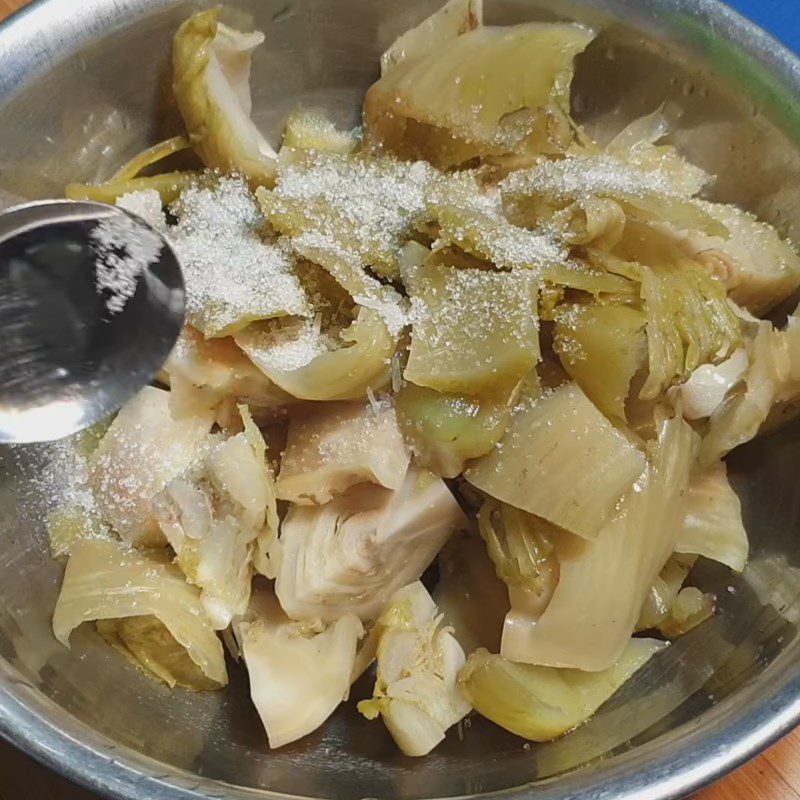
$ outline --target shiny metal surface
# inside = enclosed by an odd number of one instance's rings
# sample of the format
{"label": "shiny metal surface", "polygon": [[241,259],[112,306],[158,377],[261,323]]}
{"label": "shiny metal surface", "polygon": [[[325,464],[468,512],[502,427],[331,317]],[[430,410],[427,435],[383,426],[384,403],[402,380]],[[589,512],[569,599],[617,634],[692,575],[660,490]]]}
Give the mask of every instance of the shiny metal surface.
{"label": "shiny metal surface", "polygon": [[[148,681],[83,628],[75,635],[71,652],[54,643],[48,625],[62,569],[47,556],[42,523],[50,490],[39,469],[42,448],[5,449],[0,462],[0,732],[52,767],[111,796],[139,800],[195,800],[200,797],[259,798],[284,796],[416,798],[471,795],[604,800],[662,800],[683,796],[738,765],[800,721],[800,494],[796,488],[800,446],[800,425],[736,453],[730,464],[754,546],[752,564],[741,578],[710,567],[696,576],[700,585],[719,594],[719,615],[649,666],[587,726],[561,742],[530,748],[479,719],[459,738],[455,731],[431,757],[412,761],[399,756],[382,728],[357,719],[351,707],[303,743],[270,753],[247,695],[246,676],[233,667],[231,686],[221,694],[170,693]],[[800,65],[795,58],[716,0],[486,0],[492,22],[568,17],[590,22],[604,31],[579,62],[574,101],[580,117],[601,135],[668,99],[685,110],[674,139],[690,156],[719,176],[711,195],[740,203],[797,236],[800,232]],[[168,0],[42,0],[0,30],[0,185],[4,201],[58,194],[67,180],[104,178],[119,161],[180,127],[169,100],[168,39],[181,20],[201,4]],[[370,0],[236,0],[230,21],[266,29],[268,45],[255,55],[255,119],[274,136],[295,102],[320,106],[346,125],[357,121],[358,100],[377,72],[377,55],[394,36],[437,7],[439,0],[393,3]]]}
{"label": "shiny metal surface", "polygon": [[[0,443],[25,443],[51,441],[68,436],[107,418],[153,379],[173,349],[184,320],[185,296],[180,266],[168,242],[142,220],[120,208],[93,202],[54,200],[22,204],[0,215],[0,327],[4,332],[5,345],[0,352]],[[99,224],[128,218],[148,235],[162,241],[160,255],[136,279],[135,292],[118,312],[110,313],[104,294],[96,289],[96,256],[90,237]]]}

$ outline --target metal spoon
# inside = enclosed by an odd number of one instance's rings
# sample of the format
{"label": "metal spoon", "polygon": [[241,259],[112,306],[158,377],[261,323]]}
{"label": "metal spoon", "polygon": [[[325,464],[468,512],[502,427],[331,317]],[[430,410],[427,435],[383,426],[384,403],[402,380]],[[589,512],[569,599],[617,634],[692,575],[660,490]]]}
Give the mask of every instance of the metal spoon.
{"label": "metal spoon", "polygon": [[[0,443],[48,441],[68,436],[109,416],[156,376],[175,344],[184,320],[185,292],[178,260],[165,238],[138,217],[119,208],[95,202],[47,201],[15,207],[0,216]],[[124,245],[108,231],[131,233]],[[138,273],[125,267],[152,262]]]}

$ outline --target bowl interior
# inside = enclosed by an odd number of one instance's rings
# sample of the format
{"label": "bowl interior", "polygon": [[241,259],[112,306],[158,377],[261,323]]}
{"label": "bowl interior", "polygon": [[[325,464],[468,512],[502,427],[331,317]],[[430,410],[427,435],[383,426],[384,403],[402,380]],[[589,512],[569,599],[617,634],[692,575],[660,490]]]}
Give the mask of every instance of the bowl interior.
{"label": "bowl interior", "polygon": [[[223,693],[170,692],[149,680],[105,646],[88,625],[74,634],[70,651],[51,637],[50,621],[63,567],[49,557],[43,519],[68,486],[68,466],[59,461],[59,445],[0,449],[0,704],[8,714],[2,730],[70,775],[128,797],[192,797],[192,791],[250,797],[259,790],[306,797],[452,797],[520,787],[537,780],[542,798],[627,786],[620,776],[648,772],[653,797],[670,797],[731,765],[725,758],[670,788],[663,776],[666,764],[738,741],[741,756],[767,736],[768,723],[757,717],[771,701],[786,710],[799,695],[797,623],[800,621],[800,494],[795,490],[800,444],[800,425],[746,447],[729,459],[733,482],[743,502],[754,558],[743,577],[708,565],[696,571],[695,582],[719,597],[719,614],[650,664],[590,724],[565,740],[534,748],[479,718],[451,733],[430,757],[411,761],[400,756],[381,724],[366,724],[348,703],[318,733],[295,745],[270,753],[248,693],[245,670],[231,667],[231,686]],[[689,12],[689,2],[487,0],[489,22],[573,18],[596,26],[603,32],[580,59],[574,87],[575,114],[602,139],[667,100],[683,113],[671,139],[698,164],[717,176],[710,197],[737,203],[776,224],[786,234],[800,234],[800,159],[791,85],[726,35],[715,37],[703,15]],[[81,20],[71,3],[50,0],[0,33],[0,203],[59,195],[68,181],[106,178],[126,156],[181,130],[170,98],[170,36],[198,3],[132,0],[122,12],[112,0],[91,0]],[[398,34],[439,6],[440,0],[240,0],[228,11],[231,23],[267,31],[267,44],[256,53],[253,73],[255,121],[276,140],[286,115],[300,103],[324,110],[345,127],[359,123],[360,99],[376,75],[379,52]],[[552,778],[588,763],[587,769],[556,780]],[[369,683],[356,686],[356,698],[369,694]]]}

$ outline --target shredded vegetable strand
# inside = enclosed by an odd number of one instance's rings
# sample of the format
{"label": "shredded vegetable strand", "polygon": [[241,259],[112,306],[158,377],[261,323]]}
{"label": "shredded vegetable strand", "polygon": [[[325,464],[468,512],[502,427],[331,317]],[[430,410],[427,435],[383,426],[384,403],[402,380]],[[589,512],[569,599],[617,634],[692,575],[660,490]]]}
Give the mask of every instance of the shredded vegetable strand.
{"label": "shredded vegetable strand", "polygon": [[190,149],[191,145],[189,141],[185,136],[181,135],[172,138],[151,147],[134,157],[113,174],[109,181],[110,183],[127,181],[137,177],[145,169],[174,154]]}

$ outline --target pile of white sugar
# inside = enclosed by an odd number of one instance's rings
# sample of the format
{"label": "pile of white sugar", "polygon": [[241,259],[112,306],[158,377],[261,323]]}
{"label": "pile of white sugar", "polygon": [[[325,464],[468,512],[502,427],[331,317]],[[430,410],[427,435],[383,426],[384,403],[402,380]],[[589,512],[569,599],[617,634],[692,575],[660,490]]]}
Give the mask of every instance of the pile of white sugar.
{"label": "pile of white sugar", "polygon": [[237,334],[234,338],[237,343],[258,368],[270,376],[275,372],[288,372],[301,369],[311,363],[315,358],[328,352],[325,339],[321,335],[317,320],[305,319],[293,319],[270,327],[265,326],[260,328],[255,326]]}
{"label": "pile of white sugar", "polygon": [[543,159],[533,168],[513,172],[499,184],[503,196],[542,196],[559,201],[568,201],[596,196],[644,197],[655,194],[676,196],[675,186],[669,175],[662,169],[645,169],[630,165],[612,155],[601,154],[579,157],[568,157],[559,161]]}
{"label": "pile of white sugar", "polygon": [[153,264],[157,262],[164,246],[161,236],[139,221],[125,213],[115,213],[100,221],[90,233],[91,246],[95,256],[95,284],[97,291],[105,296],[105,305],[111,315],[121,312],[136,292],[140,276]]}
{"label": "pile of white sugar", "polygon": [[288,164],[281,169],[276,187],[269,195],[270,215],[277,228],[296,235],[302,231],[315,231],[348,246],[376,269],[395,262],[403,243],[414,225],[426,217],[425,191],[432,179],[433,171],[425,162],[412,163],[352,158],[330,153],[309,153],[296,163]]}
{"label": "pile of white sugar", "polygon": [[304,290],[294,271],[292,255],[281,245],[263,241],[257,231],[264,218],[246,183],[241,178],[227,177],[208,187],[200,186],[187,188],[171,209],[179,222],[169,229],[168,237],[177,255],[183,271],[187,294],[187,320],[207,335],[217,335],[243,327],[251,321],[282,316],[308,316],[310,311]]}

